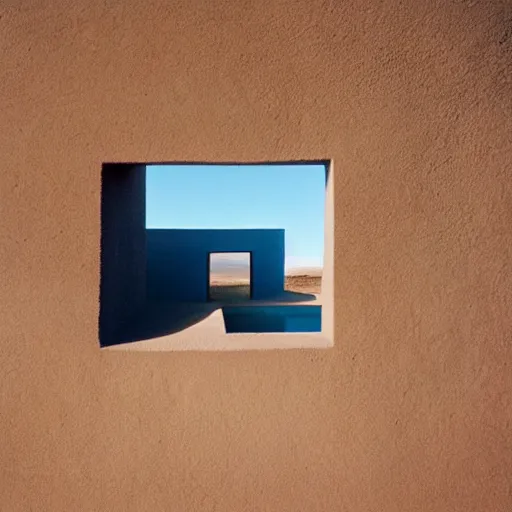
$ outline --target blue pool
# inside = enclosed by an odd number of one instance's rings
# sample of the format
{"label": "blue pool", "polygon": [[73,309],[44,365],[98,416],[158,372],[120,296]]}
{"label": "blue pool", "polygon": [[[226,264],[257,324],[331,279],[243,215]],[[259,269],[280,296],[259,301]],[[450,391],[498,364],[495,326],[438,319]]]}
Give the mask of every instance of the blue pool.
{"label": "blue pool", "polygon": [[292,332],[321,332],[321,306],[250,306],[240,307],[226,307],[222,308],[226,330],[227,333]]}

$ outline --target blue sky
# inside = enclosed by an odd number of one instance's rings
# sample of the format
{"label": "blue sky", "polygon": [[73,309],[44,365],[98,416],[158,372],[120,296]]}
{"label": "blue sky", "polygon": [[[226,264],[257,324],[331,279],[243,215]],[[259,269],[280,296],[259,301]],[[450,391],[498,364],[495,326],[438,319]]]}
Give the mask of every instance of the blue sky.
{"label": "blue sky", "polygon": [[146,191],[146,227],[154,228],[285,228],[286,268],[313,267],[322,267],[323,258],[325,179],[325,169],[323,165],[302,164],[298,165],[164,165],[147,166]]}

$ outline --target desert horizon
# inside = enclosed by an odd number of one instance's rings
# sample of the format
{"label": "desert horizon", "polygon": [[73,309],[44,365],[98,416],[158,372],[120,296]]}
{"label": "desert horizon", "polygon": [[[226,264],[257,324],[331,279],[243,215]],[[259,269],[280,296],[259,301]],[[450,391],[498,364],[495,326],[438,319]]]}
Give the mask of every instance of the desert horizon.
{"label": "desert horizon", "polygon": [[[248,259],[239,258],[236,260],[212,260],[211,264],[210,279],[211,292],[213,296],[220,295],[232,294],[236,296],[244,295],[249,296],[250,292],[250,280]],[[321,290],[322,267],[316,267],[296,266],[285,269],[285,290],[290,292],[312,294],[320,294]]]}
{"label": "desert horizon", "polygon": [[[236,273],[226,271],[222,272],[217,271],[210,274],[210,283],[212,296],[223,296],[228,295],[239,296],[243,295],[248,297],[250,293],[250,278],[247,274],[247,269],[245,269],[245,273],[241,275]],[[297,269],[291,269],[285,273],[285,290],[291,292],[317,295],[321,293],[321,269],[301,268]]]}
{"label": "desert horizon", "polygon": [[[219,276],[220,280],[225,276],[233,278],[243,278],[248,275],[249,269],[249,253],[217,253],[210,261],[210,271],[212,276]],[[321,277],[322,273],[322,266],[307,264],[302,265],[297,262],[298,258],[291,257],[287,257],[285,265],[285,276],[297,276],[302,275],[316,277]]]}

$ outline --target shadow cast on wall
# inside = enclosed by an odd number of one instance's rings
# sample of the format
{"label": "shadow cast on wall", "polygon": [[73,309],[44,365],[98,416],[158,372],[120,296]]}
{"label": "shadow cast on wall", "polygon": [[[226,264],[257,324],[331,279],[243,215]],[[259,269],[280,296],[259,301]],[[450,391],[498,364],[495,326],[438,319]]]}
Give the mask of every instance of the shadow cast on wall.
{"label": "shadow cast on wall", "polygon": [[[105,346],[109,346],[147,340],[177,333],[191,327],[209,316],[215,311],[227,305],[233,306],[237,303],[251,308],[251,302],[233,300],[203,303],[157,302],[149,302],[129,321],[125,322]],[[285,291],[273,298],[272,304],[299,303],[314,300],[316,295]]]}

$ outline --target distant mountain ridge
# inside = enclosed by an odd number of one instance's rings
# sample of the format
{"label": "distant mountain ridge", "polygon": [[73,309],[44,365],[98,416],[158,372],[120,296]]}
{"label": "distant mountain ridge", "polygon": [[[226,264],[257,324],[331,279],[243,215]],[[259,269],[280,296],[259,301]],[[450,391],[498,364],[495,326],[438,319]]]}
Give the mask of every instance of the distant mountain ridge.
{"label": "distant mountain ridge", "polygon": [[294,268],[289,268],[284,271],[287,276],[294,276],[305,275],[313,277],[322,277],[322,267],[292,267]]}

